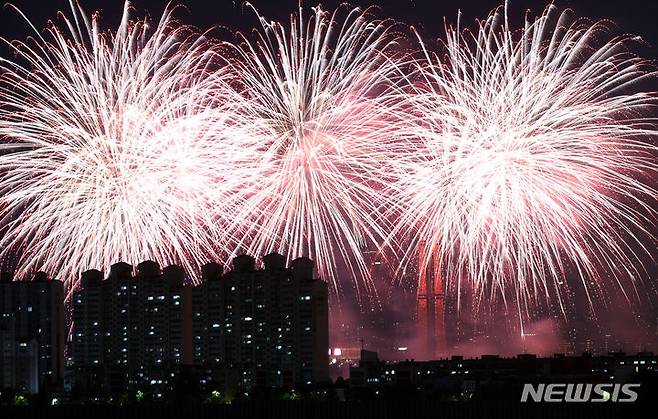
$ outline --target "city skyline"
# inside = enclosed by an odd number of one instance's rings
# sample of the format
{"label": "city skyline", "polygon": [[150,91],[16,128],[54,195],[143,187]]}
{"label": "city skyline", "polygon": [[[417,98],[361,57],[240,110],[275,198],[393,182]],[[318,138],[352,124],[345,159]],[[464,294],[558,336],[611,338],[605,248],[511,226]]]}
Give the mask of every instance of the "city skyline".
{"label": "city skyline", "polygon": [[[178,266],[161,267],[153,261],[145,261],[134,267],[124,263],[115,263],[106,277],[98,270],[85,271],[80,289],[74,293],[72,317],[66,320],[72,327],[65,367],[63,362],[65,333],[62,282],[37,275],[30,281],[0,281],[0,378],[4,387],[28,394],[58,394],[71,402],[93,400],[97,403],[115,403],[127,394],[144,394],[153,402],[171,402],[171,397],[200,397],[217,393],[215,403],[226,403],[250,397],[273,397],[261,392],[268,388],[289,391],[275,397],[294,397],[295,392],[336,391],[335,397],[369,400],[380,394],[395,401],[399,392],[413,390],[446,401],[487,400],[492,397],[513,401],[518,397],[512,390],[541,376],[548,380],[599,380],[610,384],[628,382],[637,376],[652,376],[657,358],[651,351],[625,352],[614,349],[601,354],[560,352],[542,357],[525,350],[509,357],[483,352],[476,355],[433,356],[426,360],[380,360],[375,350],[335,348],[328,339],[328,311],[327,284],[314,277],[312,261],[300,257],[287,267],[285,257],[276,253],[264,256],[259,269],[254,258],[244,255],[234,258],[232,270],[225,272],[216,262],[203,265],[203,282],[185,284],[185,274]],[[448,387],[437,392],[436,382]],[[645,388],[640,393],[644,399],[650,390]],[[502,381],[507,391],[494,382]],[[16,356],[10,344],[15,344]]]}
{"label": "city skyline", "polygon": [[[120,389],[142,380],[170,385],[169,370],[188,381],[186,366],[211,361],[237,365],[244,377],[210,366],[203,374],[227,387],[285,387],[317,381],[348,374],[356,362],[398,362],[527,354],[546,356],[658,351],[658,137],[657,4],[632,0],[622,7],[593,1],[357,1],[349,5],[292,1],[278,2],[114,0],[54,1],[44,5],[18,0],[0,10],[0,253],[3,302],[0,337],[16,344],[5,350],[14,372],[4,382],[31,382],[30,391],[44,387],[41,370],[63,377],[64,365],[42,360],[37,369],[15,367],[61,355],[49,352],[58,333],[39,336],[44,327],[16,307],[35,307],[33,286],[46,283],[63,293],[59,316],[72,342],[66,361],[80,366],[80,381]],[[325,311],[300,312],[293,299],[309,296],[326,304],[327,328],[312,336],[277,334],[266,328],[294,314],[296,332]],[[249,301],[265,311],[246,316],[232,310],[247,301],[228,302],[233,288],[254,292]],[[244,347],[258,346],[275,368]],[[289,366],[276,354],[288,345]],[[269,312],[275,299],[291,306]],[[104,367],[125,361],[126,369]]]}
{"label": "city skyline", "polygon": [[[617,323],[613,326],[604,324],[587,311],[582,319],[574,310],[569,320],[553,315],[529,324],[526,336],[516,336],[513,324],[509,329],[499,328],[493,315],[496,311],[477,317],[470,317],[471,310],[456,311],[453,306],[455,301],[448,301],[445,321],[443,343],[437,346],[428,346],[427,337],[423,337],[423,329],[427,323],[417,322],[417,293],[407,290],[406,295],[398,295],[396,305],[390,305],[389,309],[382,307],[345,315],[344,308],[331,307],[329,325],[329,347],[353,354],[361,348],[377,351],[387,360],[420,359],[431,359],[459,355],[469,357],[476,357],[486,354],[497,354],[503,356],[512,356],[518,353],[531,353],[542,356],[549,356],[556,352],[574,356],[585,352],[602,355],[615,351],[625,351],[631,353],[656,350],[658,342],[658,318],[646,318],[642,321],[622,316],[616,311]],[[134,266],[121,262],[113,264],[107,275],[95,268],[81,273],[81,286],[72,297],[86,288],[83,284],[92,283],[102,285],[122,271],[127,278],[135,274],[135,278],[145,277],[142,271],[159,272],[165,279],[172,276],[178,278],[180,285],[193,290],[207,285],[210,277],[220,278],[228,272],[218,263],[210,262],[200,267],[202,282],[197,282],[177,265],[169,265],[161,269],[156,261],[146,261]],[[0,283],[9,286],[15,282],[17,286],[53,282],[63,288],[63,282],[54,278],[50,280],[42,271],[16,282],[9,272],[2,272]],[[273,257],[282,258],[284,264],[286,258],[274,253],[262,258],[252,259],[245,255],[236,257],[233,262],[245,258],[252,260],[252,269],[260,270],[267,269],[267,259]],[[73,299],[66,301],[62,298],[62,310],[68,311],[67,324],[71,324],[75,303]],[[74,330],[69,325],[66,332],[71,339],[75,336]],[[627,322],[638,322],[642,327],[635,330]],[[382,266],[375,257],[372,267]],[[93,301],[102,301],[99,296]],[[163,286],[168,282],[163,280]]]}
{"label": "city skyline", "polygon": [[[197,385],[235,396],[238,391],[250,392],[255,387],[306,385],[328,382],[328,305],[327,284],[313,276],[313,262],[305,258],[297,258],[287,266],[284,256],[272,253],[263,257],[263,268],[257,268],[252,257],[244,255],[233,258],[232,269],[226,272],[216,262],[203,265],[203,281],[193,284],[179,266],[160,267],[155,261],[145,261],[134,267],[122,262],[113,264],[107,276],[95,269],[83,272],[80,287],[73,293],[68,316],[65,323],[63,282],[47,279],[42,273],[30,281],[0,281],[0,347],[3,351],[0,357],[2,388],[11,388],[31,394],[56,391],[121,394],[128,389],[146,389],[162,397],[183,374],[199,376]],[[34,346],[34,361],[22,354],[25,341]],[[50,312],[57,313],[61,320],[56,320]]]}

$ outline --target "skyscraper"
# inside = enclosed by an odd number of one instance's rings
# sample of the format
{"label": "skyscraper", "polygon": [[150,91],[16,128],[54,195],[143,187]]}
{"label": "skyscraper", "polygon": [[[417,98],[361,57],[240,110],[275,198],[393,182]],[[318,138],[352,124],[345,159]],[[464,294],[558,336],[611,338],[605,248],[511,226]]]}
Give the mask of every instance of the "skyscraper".
{"label": "skyscraper", "polygon": [[[417,316],[418,340],[418,346],[417,351],[420,355],[429,359],[435,359],[445,355],[447,348],[444,319],[445,305],[445,298],[439,261],[433,252],[426,252],[425,243],[421,243],[419,254],[421,255],[418,270]],[[424,259],[426,254],[430,255],[428,260]]]}
{"label": "skyscraper", "polygon": [[64,347],[65,339],[64,316],[64,287],[61,281],[48,279],[44,273],[39,272],[27,281],[13,281],[10,275],[4,274],[0,276],[0,349],[1,381],[19,390],[33,393],[59,387],[62,383],[64,368]]}
{"label": "skyscraper", "polygon": [[196,363],[202,363],[211,374],[204,379],[217,382],[220,387],[249,389],[259,386],[285,386],[328,381],[328,293],[326,283],[313,277],[313,262],[306,258],[295,259],[287,268],[285,256],[274,253],[263,257],[264,269],[257,269],[255,258],[245,255],[234,258],[232,270],[224,275],[217,265],[211,264],[204,266],[203,282],[193,290],[193,312],[192,321],[194,357]]}
{"label": "skyscraper", "polygon": [[103,273],[96,270],[88,270],[81,275],[80,288],[73,294],[73,307],[74,319],[71,340],[71,350],[69,355],[70,359],[75,360],[76,366],[95,366],[100,365],[104,357],[103,348],[104,338],[101,324],[103,320],[102,314],[104,302],[102,288]]}
{"label": "skyscraper", "polygon": [[219,388],[250,389],[259,386],[284,386],[328,381],[328,293],[326,283],[313,277],[313,262],[306,258],[296,259],[287,267],[285,256],[271,253],[263,258],[264,269],[258,269],[253,258],[246,255],[235,257],[232,271],[224,274],[220,265],[210,263],[202,267],[202,281],[194,287],[185,278],[185,273],[177,265],[161,269],[157,263],[150,261],[139,263],[134,275],[132,266],[122,263],[113,265],[106,280],[101,272],[93,270],[82,273],[80,288],[73,293],[72,335],[70,364],[75,371],[75,379],[78,384],[96,386],[96,390],[114,392],[132,388],[148,388],[156,395],[169,388],[184,365],[196,365],[201,373],[200,383],[215,383]]}
{"label": "skyscraper", "polygon": [[210,263],[202,267],[202,282],[193,288],[192,293],[192,356],[194,365],[204,365],[208,367],[214,367],[222,364],[225,360],[224,334],[226,329],[225,324],[225,314],[224,283],[222,279],[223,268],[217,263]]}
{"label": "skyscraper", "polygon": [[77,383],[98,383],[100,388],[111,391],[123,391],[127,388],[149,385],[158,395],[158,389],[168,387],[182,364],[191,364],[191,288],[185,285],[185,273],[177,266],[166,267],[163,271],[156,262],[148,261],[138,264],[135,276],[132,266],[125,263],[118,263],[112,266],[107,279],[103,280],[103,274],[95,269],[82,273],[81,287],[73,293],[73,328],[70,363],[75,370]]}

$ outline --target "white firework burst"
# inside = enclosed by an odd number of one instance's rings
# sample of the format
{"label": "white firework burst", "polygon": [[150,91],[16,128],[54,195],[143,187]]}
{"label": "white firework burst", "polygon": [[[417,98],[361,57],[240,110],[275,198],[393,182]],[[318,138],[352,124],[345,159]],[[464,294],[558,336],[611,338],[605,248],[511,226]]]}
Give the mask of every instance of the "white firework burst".
{"label": "white firework burst", "polygon": [[292,16],[289,28],[259,16],[262,27],[253,41],[242,35],[240,42],[230,45],[235,58],[233,65],[241,83],[237,91],[244,105],[240,112],[245,132],[245,148],[253,150],[252,160],[243,165],[248,185],[241,208],[230,234],[244,236],[243,246],[256,255],[280,249],[290,257],[305,255],[315,259],[321,276],[333,279],[334,286],[339,289],[336,266],[343,266],[352,276],[365,280],[355,282],[369,287],[368,275],[362,254],[364,246],[378,244],[387,233],[386,225],[379,218],[380,208],[386,201],[380,190],[386,176],[382,169],[395,151],[389,144],[394,141],[396,118],[395,86],[400,75],[402,57],[397,50],[398,37],[392,22],[373,19],[369,10],[343,9],[330,13],[317,6],[309,20],[304,20],[302,11]]}
{"label": "white firework burst", "polygon": [[119,260],[133,263],[152,258],[164,263],[179,263],[189,272],[195,272],[200,264],[222,253],[220,244],[213,240],[219,236],[216,208],[231,180],[224,177],[220,157],[231,151],[216,138],[227,134],[229,114],[218,97],[223,74],[213,68],[216,50],[205,37],[176,22],[172,15],[174,8],[167,8],[158,24],[130,19],[131,5],[126,1],[121,23],[116,31],[102,31],[97,14],[88,18],[76,3],[71,3],[72,16],[62,17],[63,26],[52,24],[43,36],[37,32],[32,41],[10,43],[17,58],[1,61],[0,92],[0,210],[3,218],[2,255],[19,254],[17,273],[23,274],[40,269],[74,283],[80,272],[90,268],[102,269]]}
{"label": "white firework burst", "polygon": [[471,33],[447,26],[446,55],[431,54],[423,44],[424,58],[416,63],[416,82],[406,100],[410,110],[410,150],[393,163],[398,180],[391,189],[402,209],[397,234],[406,234],[412,239],[407,261],[419,248],[421,265],[429,266],[432,257],[438,258],[449,287],[473,287],[478,296],[513,295],[520,313],[538,299],[557,301],[561,308],[567,287],[576,285],[562,280],[573,271],[591,296],[613,281],[625,292],[638,276],[639,258],[654,221],[656,192],[649,181],[656,173],[655,127],[648,111],[656,105],[656,93],[648,82],[655,79],[654,68],[627,48],[633,37],[612,37],[606,22],[593,23],[573,18],[570,11],[559,12],[552,4],[537,18],[527,20],[523,29],[514,32],[507,23],[507,10],[497,9]]}

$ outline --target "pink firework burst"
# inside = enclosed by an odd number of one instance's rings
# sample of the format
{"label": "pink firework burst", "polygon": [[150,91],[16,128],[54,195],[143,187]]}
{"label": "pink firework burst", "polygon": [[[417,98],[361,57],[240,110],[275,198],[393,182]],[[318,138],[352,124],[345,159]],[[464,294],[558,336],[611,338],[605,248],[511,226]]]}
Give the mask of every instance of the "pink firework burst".
{"label": "pink firework burst", "polygon": [[550,5],[538,18],[528,19],[522,29],[514,32],[507,23],[507,10],[497,9],[471,33],[447,26],[446,54],[442,56],[429,53],[423,44],[424,58],[416,63],[417,82],[405,100],[410,109],[410,150],[392,163],[398,180],[390,189],[402,209],[399,227],[395,233],[412,237],[407,261],[419,248],[421,264],[429,265],[433,256],[440,259],[441,270],[447,275],[448,287],[473,287],[478,296],[513,295],[520,313],[539,298],[550,301],[557,297],[560,308],[570,281],[562,281],[569,272],[575,272],[590,296],[604,288],[610,280],[619,285],[625,294],[638,277],[639,253],[645,251],[642,237],[652,237],[647,227],[654,224],[656,192],[648,180],[656,171],[655,125],[648,116],[656,104],[656,94],[645,82],[655,80],[653,66],[627,49],[633,37],[611,37],[606,22],[591,23],[572,18],[570,11],[560,12]]}
{"label": "pink firework burst", "polygon": [[242,168],[248,187],[234,225],[228,235],[244,237],[243,248],[256,255],[279,250],[293,257],[304,255],[314,259],[322,276],[331,280],[338,291],[337,266],[343,266],[353,277],[363,279],[355,285],[365,284],[366,291],[372,291],[362,253],[364,247],[381,242],[388,229],[379,217],[380,208],[387,200],[380,190],[386,176],[383,169],[395,152],[390,145],[396,134],[396,84],[400,77],[401,56],[397,46],[398,37],[392,22],[373,19],[369,10],[339,9],[332,14],[317,7],[308,21],[303,18],[302,11],[292,16],[289,28],[259,16],[262,27],[253,41],[243,36],[240,42],[229,46],[234,55],[233,66],[241,82],[236,92],[243,106],[239,113],[244,130],[244,148],[253,151],[251,161],[244,161]]}

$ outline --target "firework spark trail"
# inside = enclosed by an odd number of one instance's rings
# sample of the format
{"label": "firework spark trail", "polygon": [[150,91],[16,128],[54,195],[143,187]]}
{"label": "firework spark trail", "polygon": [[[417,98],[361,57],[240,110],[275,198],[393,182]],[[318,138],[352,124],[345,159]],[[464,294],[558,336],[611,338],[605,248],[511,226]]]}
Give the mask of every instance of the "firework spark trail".
{"label": "firework spark trail", "polygon": [[[258,16],[262,27],[254,41],[244,37],[221,52],[233,55],[230,66],[216,70],[216,48],[173,20],[168,8],[155,28],[130,20],[128,2],[119,29],[113,33],[100,31],[97,17],[88,18],[72,3],[73,17],[29,43],[14,43],[15,62],[3,60],[0,81],[0,207],[3,220],[2,257],[20,249],[19,274],[40,268],[70,280],[86,268],[106,267],[120,258],[132,263],[151,258],[193,271],[209,258],[222,260],[236,249],[259,255],[278,249],[292,257],[307,255],[316,260],[322,277],[331,278],[338,291],[337,266],[344,265],[372,291],[361,249],[387,237],[393,246],[399,236],[411,236],[411,247],[403,262],[412,259],[414,249],[424,248],[420,263],[438,254],[452,284],[470,280],[481,295],[486,288],[515,291],[519,304],[543,296],[565,294],[560,280],[573,263],[588,291],[604,286],[599,265],[621,286],[623,277],[637,275],[633,267],[647,225],[652,225],[654,191],[644,180],[656,171],[653,124],[645,117],[647,108],[656,104],[654,93],[641,90],[642,80],[654,75],[645,62],[624,49],[630,38],[616,38],[600,45],[595,38],[606,32],[605,24],[575,21],[551,8],[517,34],[510,32],[505,13],[494,12],[472,36],[448,27],[445,60],[426,52],[412,74],[402,74],[407,59],[401,54],[392,22],[372,19],[368,11],[350,10],[343,16],[316,8],[309,20],[292,15],[289,28]],[[389,205],[400,218],[381,213]],[[599,278],[592,287],[585,278]],[[403,90],[411,79],[411,92]]]}
{"label": "firework spark trail", "polygon": [[472,33],[447,26],[446,56],[429,53],[423,44],[424,59],[417,61],[413,90],[405,99],[411,110],[410,151],[392,163],[399,180],[390,188],[401,208],[400,223],[394,234],[411,236],[411,249],[404,257],[408,262],[417,248],[428,249],[419,256],[421,263],[438,254],[450,288],[473,287],[481,300],[486,295],[514,295],[519,315],[527,315],[534,300],[556,301],[562,311],[567,282],[562,280],[574,267],[591,300],[611,279],[626,295],[630,290],[627,278],[638,278],[639,252],[646,252],[641,237],[652,236],[645,226],[654,225],[656,192],[646,179],[656,173],[655,125],[646,112],[657,104],[655,91],[645,91],[642,83],[655,77],[652,66],[628,51],[632,37],[611,37],[605,22],[592,23],[573,19],[568,11],[559,12],[551,5],[537,19],[527,20],[522,31],[512,32],[507,22],[507,11],[496,10]]}
{"label": "firework spark trail", "polygon": [[52,24],[43,37],[34,29],[36,37],[27,43],[10,43],[18,58],[13,61],[2,60],[0,80],[0,206],[4,227],[0,245],[3,258],[19,250],[17,273],[25,274],[40,268],[73,284],[81,271],[91,268],[105,269],[118,260],[134,263],[151,258],[166,263],[178,263],[189,272],[221,253],[216,215],[225,190],[217,186],[234,187],[222,170],[221,157],[231,156],[231,149],[216,140],[222,135],[228,135],[230,112],[224,112],[218,96],[221,74],[211,69],[216,52],[204,37],[195,35],[192,29],[178,25],[172,16],[174,8],[167,8],[157,25],[130,19],[130,4],[126,2],[122,21],[116,32],[102,32],[97,16],[87,17],[76,3],[71,3],[72,17],[64,17],[61,27]]}
{"label": "firework spark trail", "polygon": [[339,290],[336,267],[344,264],[354,276],[365,280],[356,282],[357,292],[361,292],[359,282],[371,293],[362,251],[365,246],[380,242],[386,233],[386,227],[377,216],[386,200],[379,190],[385,178],[383,168],[395,151],[389,146],[396,133],[395,84],[399,78],[402,58],[397,49],[398,36],[394,31],[392,22],[373,20],[368,10],[351,9],[343,17],[340,8],[332,14],[317,7],[309,20],[304,20],[301,9],[291,19],[289,28],[258,16],[262,27],[254,41],[242,35],[239,43],[228,45],[235,58],[233,65],[242,83],[236,91],[244,105],[240,116],[246,132],[243,137],[257,140],[253,143],[245,142],[245,149],[253,149],[253,161],[244,163],[247,188],[234,225],[227,230],[229,235],[246,237],[241,245],[253,254],[264,254],[277,249],[293,257],[304,255],[316,260],[321,276],[332,279],[335,289]]}

